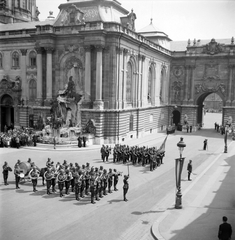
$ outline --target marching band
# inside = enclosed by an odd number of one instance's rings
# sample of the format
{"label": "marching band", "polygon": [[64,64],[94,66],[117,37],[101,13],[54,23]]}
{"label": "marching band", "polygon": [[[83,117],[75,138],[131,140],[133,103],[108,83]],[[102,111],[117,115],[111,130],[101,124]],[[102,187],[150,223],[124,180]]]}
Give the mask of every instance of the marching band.
{"label": "marching band", "polygon": [[[26,162],[29,164],[30,168],[29,172],[25,175],[20,167],[24,162],[18,160],[14,167],[16,189],[19,189],[19,183],[22,178],[25,179],[27,175],[31,181],[33,186],[33,192],[37,192],[37,187],[39,176],[46,180],[46,186],[47,194],[49,195],[56,192],[56,184],[58,184],[58,189],[60,194],[60,198],[64,196],[64,189],[67,196],[71,193],[68,191],[74,192],[76,201],[79,201],[86,196],[90,196],[92,205],[94,204],[102,198],[108,193],[112,193],[112,187],[114,191],[118,191],[117,186],[119,176],[122,176],[122,172],[119,172],[115,169],[110,168],[108,172],[103,166],[97,167],[90,167],[89,163],[81,166],[76,162],[73,166],[73,162],[68,164],[65,159],[63,163],[57,162],[55,166],[54,163],[49,157],[46,163],[46,167],[39,169],[30,159]],[[5,161],[3,169],[10,168]]]}
{"label": "marching band", "polygon": [[[109,193],[112,193],[112,190],[118,191],[117,186],[119,180],[119,176],[122,176],[122,172],[119,172],[115,169],[109,168],[109,170],[103,168],[103,166],[97,167],[90,167],[89,163],[81,166],[77,163],[68,163],[65,159],[62,164],[59,162],[55,163],[49,158],[48,158],[44,167],[40,169],[30,159],[25,163],[18,160],[14,168],[16,189],[19,189],[19,183],[21,179],[26,177],[27,174],[33,185],[33,192],[37,192],[38,177],[42,177],[42,185],[46,181],[47,194],[49,195],[56,192],[56,184],[58,184],[58,189],[61,197],[70,194],[70,189],[75,195],[75,199],[79,201],[86,196],[90,196],[91,203],[94,204]],[[139,164],[143,166],[150,163],[150,169],[151,171],[161,164],[164,156],[164,151],[159,152],[155,147],[150,148],[124,145],[115,145],[113,149],[113,163],[119,162],[135,164]],[[103,145],[100,151],[102,160],[107,162],[111,151],[111,147],[107,145]],[[124,175],[124,180],[123,193],[124,201],[127,201],[126,196],[129,186],[128,182],[129,174],[129,164],[128,166],[128,175]],[[4,171],[11,170],[5,161],[3,168]],[[21,167],[23,166],[30,168],[23,173]],[[7,178],[5,175],[4,180],[6,186],[7,183]]]}

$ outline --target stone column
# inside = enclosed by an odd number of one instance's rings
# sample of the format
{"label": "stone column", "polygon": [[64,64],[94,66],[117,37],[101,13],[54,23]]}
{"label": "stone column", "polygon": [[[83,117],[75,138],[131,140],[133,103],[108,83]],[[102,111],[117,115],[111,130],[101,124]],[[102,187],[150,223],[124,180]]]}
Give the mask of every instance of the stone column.
{"label": "stone column", "polygon": [[123,83],[123,49],[117,47],[116,51],[117,53],[117,66],[118,64],[117,71],[117,81],[116,86],[117,102],[117,107],[119,110],[122,106],[122,99]]}
{"label": "stone column", "polygon": [[85,100],[86,102],[90,102],[91,100],[91,48],[90,46],[86,46],[85,49],[85,53],[86,51],[85,56]]}
{"label": "stone column", "polygon": [[226,105],[230,106],[229,105],[231,104],[232,100],[232,94],[233,90],[232,86],[233,74],[233,70],[235,66],[234,64],[230,64],[229,67],[229,82],[227,90],[228,88],[228,98],[226,102]]}
{"label": "stone column", "polygon": [[96,93],[94,105],[94,108],[99,109],[103,109],[104,105],[104,104],[102,100],[102,60],[103,50],[103,46],[96,46],[96,51],[97,55],[96,62]]}
{"label": "stone column", "polygon": [[36,48],[37,54],[37,60],[36,58],[37,62],[37,101],[39,104],[42,100],[42,49],[40,48]]}
{"label": "stone column", "polygon": [[47,68],[46,73],[46,90],[47,88],[46,96],[46,100],[49,101],[52,99],[52,56],[53,48],[49,47],[44,49],[46,50],[46,60],[47,61],[46,64]]}
{"label": "stone column", "polygon": [[26,59],[27,49],[21,49],[22,56],[21,59],[21,69],[22,75],[21,73],[22,79],[22,95],[21,97],[25,100],[25,104],[27,104],[27,101],[29,97],[28,91],[29,87],[27,82],[26,69],[27,71],[26,66]]}
{"label": "stone column", "polygon": [[125,108],[126,100],[126,80],[127,72],[126,74],[127,68],[127,61],[128,49],[124,49],[123,60],[123,80],[122,95],[122,108]]}

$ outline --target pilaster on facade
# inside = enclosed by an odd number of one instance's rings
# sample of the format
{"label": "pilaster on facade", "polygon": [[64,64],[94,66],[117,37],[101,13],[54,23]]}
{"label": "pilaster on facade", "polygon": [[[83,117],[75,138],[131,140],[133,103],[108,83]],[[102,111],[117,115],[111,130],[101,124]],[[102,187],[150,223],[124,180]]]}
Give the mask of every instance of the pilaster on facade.
{"label": "pilaster on facade", "polygon": [[195,68],[197,68],[193,65],[191,65],[190,68],[191,69],[190,76],[190,95],[189,104],[193,104],[194,102],[194,84],[195,72]]}
{"label": "pilaster on facade", "polygon": [[122,107],[123,89],[123,76],[124,70],[123,61],[124,63],[123,56],[123,52],[125,50],[121,47],[116,47],[117,65],[117,75],[116,80],[117,78],[116,85],[116,107],[117,109],[121,109]]}
{"label": "pilaster on facade", "polygon": [[141,107],[142,103],[142,98],[141,100],[142,94],[141,90],[142,88],[142,73],[143,75],[142,70],[142,55],[140,54],[138,54],[138,69],[137,84],[137,107]]}
{"label": "pilaster on facade", "polygon": [[93,106],[96,109],[103,109],[104,107],[104,103],[102,97],[102,84],[103,86],[102,79],[102,69],[103,65],[102,61],[103,57],[103,52],[104,46],[100,45],[96,45],[95,47],[96,51],[96,56],[97,54],[96,61],[96,87],[95,100]]}
{"label": "pilaster on facade", "polygon": [[37,98],[36,103],[37,105],[41,105],[42,99],[42,48],[38,47],[40,48],[35,48],[35,49],[37,53],[36,59],[37,69]]}
{"label": "pilaster on facade", "polygon": [[235,70],[234,71],[235,67],[235,64],[229,64],[229,83],[227,88],[228,90],[228,98],[226,102],[226,106],[234,105],[232,104],[235,103],[235,89],[234,91],[235,86],[233,86],[234,82],[233,84],[233,77]]}
{"label": "pilaster on facade", "polygon": [[184,97],[183,104],[187,104],[189,99],[189,93],[188,95],[189,91],[189,87],[190,73],[190,69],[191,69],[190,65],[185,65],[185,73],[186,71],[185,78],[185,82],[184,93]]}
{"label": "pilaster on facade", "polygon": [[27,49],[20,49],[22,55],[21,64],[21,70],[22,82],[22,86],[25,86],[22,89],[22,97],[26,102],[28,98],[28,84],[26,74],[26,61]]}
{"label": "pilaster on facade", "polygon": [[86,102],[90,102],[91,100],[91,46],[87,46],[83,47],[85,48],[85,97],[84,101]]}
{"label": "pilaster on facade", "polygon": [[126,84],[127,78],[126,80],[127,74],[127,56],[128,58],[129,50],[125,48],[123,50],[123,81],[122,96],[122,108],[124,109],[126,106]]}
{"label": "pilaster on facade", "polygon": [[52,54],[54,50],[54,48],[52,47],[45,47],[46,53],[46,64],[47,62],[46,67],[47,67],[46,74],[46,88],[47,90],[46,95],[46,99],[50,101],[52,98]]}

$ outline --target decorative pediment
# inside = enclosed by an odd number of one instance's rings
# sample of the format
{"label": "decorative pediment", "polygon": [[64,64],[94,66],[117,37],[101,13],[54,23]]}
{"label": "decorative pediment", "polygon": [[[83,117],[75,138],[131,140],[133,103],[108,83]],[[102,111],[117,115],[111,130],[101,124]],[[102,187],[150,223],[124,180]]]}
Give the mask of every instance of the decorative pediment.
{"label": "decorative pediment", "polygon": [[74,25],[78,25],[85,24],[84,12],[81,11],[78,7],[73,4],[74,5],[69,6],[64,13],[64,16],[62,17],[61,24],[65,26]]}
{"label": "decorative pediment", "polygon": [[212,39],[210,43],[205,45],[203,48],[203,53],[206,53],[212,55],[217,54],[224,51],[224,49],[223,45],[216,42],[215,39]]}

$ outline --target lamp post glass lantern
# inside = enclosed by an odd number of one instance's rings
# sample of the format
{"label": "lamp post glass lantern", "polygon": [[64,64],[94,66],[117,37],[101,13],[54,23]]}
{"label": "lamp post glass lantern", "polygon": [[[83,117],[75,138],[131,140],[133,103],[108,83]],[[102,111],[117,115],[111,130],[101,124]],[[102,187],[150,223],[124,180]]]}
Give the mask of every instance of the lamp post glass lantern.
{"label": "lamp post glass lantern", "polygon": [[181,175],[183,167],[184,161],[185,158],[182,158],[182,154],[184,149],[186,146],[187,145],[183,142],[183,138],[181,136],[180,140],[181,141],[177,143],[177,145],[179,149],[180,154],[180,158],[174,159],[176,160],[175,164],[175,168],[176,184],[177,191],[176,195],[175,208],[177,209],[181,209],[182,207],[182,201],[181,184]]}

